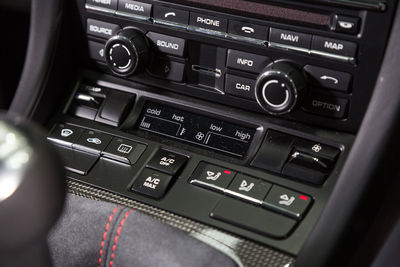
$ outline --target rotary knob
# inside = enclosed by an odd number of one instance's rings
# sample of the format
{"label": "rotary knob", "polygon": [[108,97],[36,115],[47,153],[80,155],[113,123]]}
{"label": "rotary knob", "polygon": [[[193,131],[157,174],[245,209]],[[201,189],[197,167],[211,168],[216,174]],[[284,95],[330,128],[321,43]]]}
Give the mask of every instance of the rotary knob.
{"label": "rotary knob", "polygon": [[289,113],[297,106],[304,94],[307,85],[305,76],[302,70],[290,63],[282,61],[280,62],[273,63],[265,68],[258,78],[256,83],[255,90],[256,98],[259,105],[267,112],[273,115],[281,115]]}
{"label": "rotary knob", "polygon": [[108,40],[105,46],[105,57],[108,67],[116,74],[120,76],[128,76],[134,73],[136,73],[144,69],[148,65],[150,57],[150,50],[148,41],[142,32],[133,28],[127,28],[122,30]]}

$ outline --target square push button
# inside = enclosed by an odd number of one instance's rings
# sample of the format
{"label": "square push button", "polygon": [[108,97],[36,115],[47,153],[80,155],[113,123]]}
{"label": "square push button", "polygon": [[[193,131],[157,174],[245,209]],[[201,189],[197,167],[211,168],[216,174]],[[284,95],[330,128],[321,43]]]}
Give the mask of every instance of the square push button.
{"label": "square push button", "polygon": [[150,197],[156,199],[162,198],[165,194],[172,180],[172,176],[156,171],[146,168],[140,175],[134,183],[132,187],[132,190],[139,193]]}
{"label": "square push button", "polygon": [[112,137],[106,134],[100,133],[90,130],[85,130],[79,139],[76,144],[73,144],[73,148],[79,150],[94,154],[100,155],[101,151],[105,150],[105,149],[110,142],[112,138]]}
{"label": "square push button", "polygon": [[125,139],[119,138],[114,137],[110,144],[108,145],[106,149],[102,154],[105,157],[114,160],[129,164],[135,164],[145,150],[146,149],[146,145],[133,142]]}
{"label": "square push button", "polygon": [[179,24],[186,25],[188,24],[189,16],[189,12],[173,8],[161,6],[155,6],[154,9],[153,16],[155,19],[156,24],[158,21],[156,20],[167,21],[173,23]]}
{"label": "square push button", "polygon": [[72,144],[76,143],[78,140],[83,130],[77,127],[69,125],[62,124],[58,124],[60,125],[55,126],[53,130],[49,136],[48,135],[47,139],[54,143],[56,143],[63,146],[72,147]]}
{"label": "square push button", "polygon": [[147,165],[147,167],[155,169],[168,174],[173,175],[177,174],[179,171],[184,165],[188,159],[187,157],[177,154],[161,149],[154,155]]}
{"label": "square push button", "polygon": [[268,194],[262,205],[265,207],[275,210],[286,215],[297,219],[301,219],[311,202],[311,197],[279,186],[274,185],[271,190]]}
{"label": "square push button", "polygon": [[199,164],[199,165],[194,172],[189,182],[193,184],[218,191],[223,192],[228,186],[232,180],[236,173],[228,169],[227,169],[203,162]]}
{"label": "square push button", "polygon": [[260,205],[267,194],[272,185],[270,183],[264,182],[258,179],[242,174],[238,174],[225,192],[227,194],[236,197],[240,199],[249,201]]}
{"label": "square push button", "polygon": [[152,5],[150,4],[140,2],[136,1],[126,0],[119,0],[118,5],[118,10],[117,14],[119,15],[128,16],[138,16],[142,17],[146,19],[150,18],[152,9]]}

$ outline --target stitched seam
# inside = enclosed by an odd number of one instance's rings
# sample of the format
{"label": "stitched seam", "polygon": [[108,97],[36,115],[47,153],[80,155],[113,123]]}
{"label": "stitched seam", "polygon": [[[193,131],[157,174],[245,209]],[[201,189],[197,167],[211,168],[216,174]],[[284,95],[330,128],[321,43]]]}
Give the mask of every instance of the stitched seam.
{"label": "stitched seam", "polygon": [[113,265],[113,259],[114,261],[116,247],[120,236],[121,230],[125,223],[125,222],[129,215],[133,210],[134,209],[130,209],[130,210],[126,212],[124,217],[121,221],[120,225],[117,230],[116,235],[114,239],[114,244],[112,248],[112,253],[110,263],[109,262],[110,267],[114,266]]}
{"label": "stitched seam", "polygon": [[110,215],[107,222],[101,243],[99,255],[98,267],[102,266],[101,265],[102,258],[104,246],[108,231],[111,223],[113,219],[115,214],[117,211],[119,207],[120,206],[117,206]]}

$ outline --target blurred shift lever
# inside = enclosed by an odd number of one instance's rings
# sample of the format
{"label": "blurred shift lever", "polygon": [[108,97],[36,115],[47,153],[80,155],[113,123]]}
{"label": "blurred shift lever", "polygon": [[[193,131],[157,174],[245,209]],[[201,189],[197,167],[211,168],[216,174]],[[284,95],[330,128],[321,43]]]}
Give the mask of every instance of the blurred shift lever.
{"label": "blurred shift lever", "polygon": [[0,266],[41,266],[46,267],[51,265],[47,242],[47,234],[60,216],[65,199],[64,173],[62,165],[52,147],[45,139],[45,134],[36,126],[31,123],[25,122],[20,119],[11,119],[0,115],[0,260]]}

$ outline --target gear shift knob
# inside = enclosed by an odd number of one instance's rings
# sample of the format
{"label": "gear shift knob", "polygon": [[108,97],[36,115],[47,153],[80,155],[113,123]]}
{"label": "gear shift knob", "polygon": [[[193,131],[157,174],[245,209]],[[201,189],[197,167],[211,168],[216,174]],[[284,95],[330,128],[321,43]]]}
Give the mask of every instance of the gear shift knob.
{"label": "gear shift knob", "polygon": [[47,243],[47,234],[60,215],[63,207],[65,195],[65,177],[63,167],[51,145],[47,143],[44,133],[36,126],[31,123],[25,122],[20,119],[10,119],[0,115],[0,249],[0,265],[11,266],[51,266]]}

